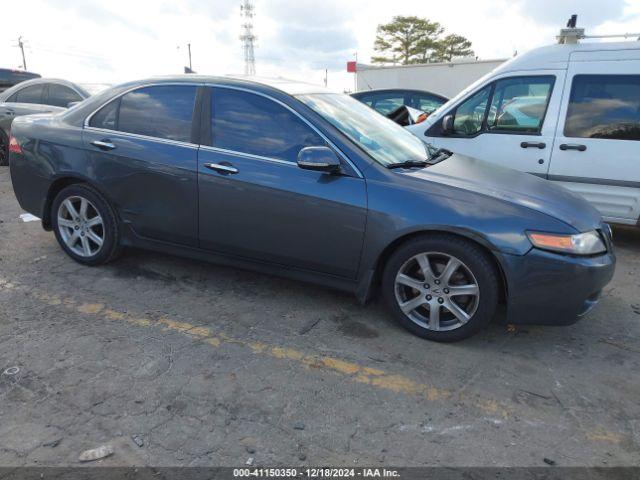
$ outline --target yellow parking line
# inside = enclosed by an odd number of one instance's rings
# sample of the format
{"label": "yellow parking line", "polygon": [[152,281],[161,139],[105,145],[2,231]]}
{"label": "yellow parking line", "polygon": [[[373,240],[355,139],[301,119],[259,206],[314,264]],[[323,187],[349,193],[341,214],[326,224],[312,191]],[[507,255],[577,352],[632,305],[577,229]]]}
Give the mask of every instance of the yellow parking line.
{"label": "yellow parking line", "polygon": [[[405,376],[386,372],[382,370],[360,365],[356,363],[329,356],[308,354],[292,348],[272,345],[258,341],[244,340],[231,337],[221,332],[214,332],[206,326],[196,325],[166,317],[154,319],[130,313],[119,312],[101,303],[79,303],[74,299],[51,295],[36,288],[28,292],[38,300],[50,306],[59,306],[85,315],[98,316],[106,320],[123,322],[141,327],[159,327],[167,331],[178,332],[201,340],[217,348],[223,345],[237,345],[246,348],[254,354],[290,361],[301,365],[306,368],[316,369],[333,372],[344,376],[355,383],[364,384],[380,389],[420,397],[432,402],[456,398],[457,401],[466,402],[484,413],[508,418],[512,413],[510,408],[495,400],[490,399],[484,400],[458,393],[431,385],[415,381]],[[0,288],[10,289],[22,287],[17,284],[0,278]]]}

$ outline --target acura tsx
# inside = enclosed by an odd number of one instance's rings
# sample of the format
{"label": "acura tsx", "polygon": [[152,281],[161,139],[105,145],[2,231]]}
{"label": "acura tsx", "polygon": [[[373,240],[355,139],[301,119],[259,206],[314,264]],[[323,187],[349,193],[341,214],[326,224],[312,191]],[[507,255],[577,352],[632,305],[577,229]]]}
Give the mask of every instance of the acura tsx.
{"label": "acura tsx", "polygon": [[82,265],[100,265],[115,259],[122,247],[133,246],[262,271],[353,292],[364,303],[379,291],[394,317],[412,333],[436,341],[455,341],[476,333],[491,320],[499,303],[506,305],[507,321],[516,323],[571,324],[589,311],[613,275],[615,263],[610,230],[597,211],[581,198],[545,180],[430,146],[353,98],[310,85],[288,81],[200,76],[175,76],[135,82],[111,88],[60,114],[27,116],[14,120],[9,143],[11,177],[18,201],[25,210],[41,218],[44,229],[53,231],[63,251]]}

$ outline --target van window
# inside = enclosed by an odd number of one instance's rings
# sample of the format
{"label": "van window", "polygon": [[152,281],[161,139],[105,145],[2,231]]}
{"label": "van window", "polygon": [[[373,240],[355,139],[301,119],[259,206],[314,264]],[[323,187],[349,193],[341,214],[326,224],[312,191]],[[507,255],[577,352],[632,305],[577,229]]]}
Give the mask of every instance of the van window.
{"label": "van window", "polygon": [[474,135],[481,131],[487,105],[492,86],[489,85],[479,91],[458,106],[455,113],[453,130],[456,135]]}
{"label": "van window", "polygon": [[487,127],[490,132],[496,130],[517,133],[537,133],[541,129],[554,81],[555,76],[536,76],[534,77],[517,77],[502,79],[496,82],[487,120]]}
{"label": "van window", "polygon": [[573,80],[564,130],[565,137],[616,139],[621,140],[640,140],[640,75],[576,75]]}

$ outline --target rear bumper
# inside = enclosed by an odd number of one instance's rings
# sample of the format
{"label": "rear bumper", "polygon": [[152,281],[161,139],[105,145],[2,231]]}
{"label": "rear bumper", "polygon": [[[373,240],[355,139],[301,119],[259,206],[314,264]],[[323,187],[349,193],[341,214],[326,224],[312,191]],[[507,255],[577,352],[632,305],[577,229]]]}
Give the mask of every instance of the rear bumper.
{"label": "rear bumper", "polygon": [[603,289],[612,278],[615,268],[616,258],[612,252],[594,257],[573,257],[539,250],[534,248],[524,256],[503,255],[503,264],[508,287],[507,298],[507,319],[508,323],[523,324],[566,325],[574,323],[589,312],[597,303]]}

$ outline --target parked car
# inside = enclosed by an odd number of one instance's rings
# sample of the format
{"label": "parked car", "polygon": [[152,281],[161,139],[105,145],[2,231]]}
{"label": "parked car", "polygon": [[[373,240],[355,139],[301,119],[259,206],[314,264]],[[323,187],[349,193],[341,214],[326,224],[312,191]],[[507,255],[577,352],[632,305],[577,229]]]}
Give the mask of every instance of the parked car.
{"label": "parked car", "polygon": [[0,94],[0,165],[6,165],[8,157],[8,143],[9,133],[13,120],[20,115],[43,113],[59,113],[71,106],[87,98],[94,93],[109,86],[101,84],[78,85],[64,80],[41,78],[32,80],[24,81]]}
{"label": "parked car", "polygon": [[539,48],[513,58],[473,84],[433,113],[423,123],[406,127],[415,135],[438,148],[444,148],[533,174],[553,181],[581,195],[595,206],[608,222],[635,225],[640,222],[640,42],[560,44]]}
{"label": "parked car", "polygon": [[11,69],[0,68],[0,93],[13,86],[24,81],[40,77],[40,75],[35,73],[29,72],[23,70]]}
{"label": "parked car", "polygon": [[351,96],[391,119],[402,126],[410,125],[424,121],[430,114],[442,105],[447,102],[447,98],[437,94],[425,91],[405,89],[381,89],[375,90],[363,91],[351,94]]}
{"label": "parked car", "polygon": [[443,150],[433,150],[402,128],[352,98],[319,87],[276,80],[249,80],[191,75],[133,82],[108,90],[57,116],[23,116],[14,121],[10,141],[10,172],[16,196],[23,209],[41,218],[45,230],[53,230],[62,250],[83,265],[100,265],[115,259],[123,245],[145,248],[251,269],[350,291],[364,303],[379,289],[393,315],[408,331],[439,342],[458,340],[476,333],[493,317],[498,301],[506,304],[508,322],[568,324],[590,311],[613,274],[615,261],[609,229],[595,209],[579,197],[542,179]]}

